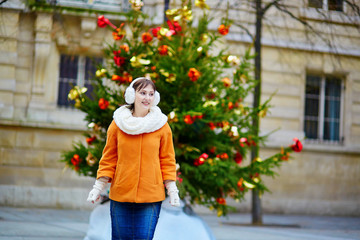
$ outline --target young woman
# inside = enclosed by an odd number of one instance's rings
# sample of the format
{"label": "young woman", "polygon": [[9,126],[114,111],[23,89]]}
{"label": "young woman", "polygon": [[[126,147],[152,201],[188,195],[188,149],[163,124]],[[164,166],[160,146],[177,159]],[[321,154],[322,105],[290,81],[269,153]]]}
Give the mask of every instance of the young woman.
{"label": "young woman", "polygon": [[125,100],[128,104],[117,109],[114,113],[112,122],[107,131],[107,139],[97,173],[97,179],[93,188],[90,192],[87,201],[94,203],[99,200],[100,194],[105,188],[108,182],[111,182],[109,197],[110,201],[110,210],[112,226],[112,240],[152,239],[160,212],[161,203],[165,198],[164,183],[172,206],[180,206],[178,191],[176,184],[176,164],[171,129],[167,122],[167,116],[163,114],[157,105],[161,99],[153,82],[143,77],[135,79],[125,91]]}

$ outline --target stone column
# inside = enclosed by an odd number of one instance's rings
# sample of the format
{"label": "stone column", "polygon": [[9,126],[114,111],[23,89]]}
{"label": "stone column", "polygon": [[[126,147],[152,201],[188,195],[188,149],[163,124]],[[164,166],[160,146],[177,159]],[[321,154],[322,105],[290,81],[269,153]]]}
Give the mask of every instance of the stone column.
{"label": "stone column", "polygon": [[44,95],[46,87],[46,74],[48,66],[48,62],[50,54],[51,46],[51,33],[53,21],[52,15],[48,13],[37,13],[34,29],[35,35],[34,52],[33,75],[32,96],[30,106],[33,107],[38,107],[43,106],[44,102]]}
{"label": "stone column", "polygon": [[92,43],[92,36],[97,26],[97,20],[94,18],[89,18],[83,17],[81,20],[81,31],[80,46],[83,47],[90,47]]}
{"label": "stone column", "polygon": [[0,119],[12,119],[14,114],[14,95],[16,88],[16,66],[18,59],[17,50],[19,30],[19,12],[12,10],[6,10],[4,9],[0,11],[0,24],[1,28],[0,35]]}

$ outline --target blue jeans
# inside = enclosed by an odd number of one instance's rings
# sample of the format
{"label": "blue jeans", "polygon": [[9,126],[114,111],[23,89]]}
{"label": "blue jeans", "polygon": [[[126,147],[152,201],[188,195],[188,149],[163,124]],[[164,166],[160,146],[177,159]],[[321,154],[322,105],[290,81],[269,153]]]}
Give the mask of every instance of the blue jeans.
{"label": "blue jeans", "polygon": [[161,206],[161,202],[149,203],[134,203],[118,202],[111,200],[110,203],[110,210],[112,230],[112,240],[152,240],[158,220],[160,212]]}

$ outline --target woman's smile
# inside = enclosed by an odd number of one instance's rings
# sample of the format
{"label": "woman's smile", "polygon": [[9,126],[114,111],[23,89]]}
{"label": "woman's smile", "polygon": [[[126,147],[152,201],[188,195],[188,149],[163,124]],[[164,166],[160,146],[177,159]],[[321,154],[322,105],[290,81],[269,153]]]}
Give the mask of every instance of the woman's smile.
{"label": "woman's smile", "polygon": [[134,111],[133,116],[139,117],[143,117],[149,112],[150,108],[152,105],[155,97],[154,96],[155,91],[151,85],[149,85],[144,88],[139,90],[140,91],[136,91],[135,98],[134,107]]}

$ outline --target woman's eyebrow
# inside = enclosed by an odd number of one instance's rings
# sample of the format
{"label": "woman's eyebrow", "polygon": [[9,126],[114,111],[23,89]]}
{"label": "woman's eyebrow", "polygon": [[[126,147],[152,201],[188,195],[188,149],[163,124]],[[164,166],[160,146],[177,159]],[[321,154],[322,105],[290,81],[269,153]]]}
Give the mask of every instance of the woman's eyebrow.
{"label": "woman's eyebrow", "polygon": [[[147,92],[145,89],[143,89],[138,92],[142,92],[141,91]],[[154,92],[154,90],[150,90],[149,92],[152,93],[150,92]]]}

